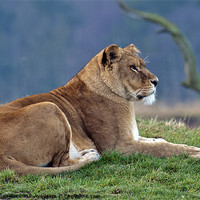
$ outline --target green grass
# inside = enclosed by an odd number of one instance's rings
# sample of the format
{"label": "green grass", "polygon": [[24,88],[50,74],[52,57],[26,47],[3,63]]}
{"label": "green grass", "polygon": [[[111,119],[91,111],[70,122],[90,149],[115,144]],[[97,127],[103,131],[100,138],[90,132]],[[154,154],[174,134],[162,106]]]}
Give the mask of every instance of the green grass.
{"label": "green grass", "polygon": [[[102,155],[100,160],[92,163],[75,172],[65,173],[56,176],[44,175],[34,175],[20,176],[14,172],[9,170],[0,173],[0,199],[140,199],[187,199],[200,199],[200,159],[196,159],[190,158],[186,155],[176,156],[169,158],[156,158],[144,155],[139,155],[123,156],[116,152],[107,152]],[[143,120],[139,119],[138,123],[141,135],[151,137],[162,137],[172,142],[181,143],[200,147],[200,129],[189,129],[180,123],[168,122],[163,121],[158,123],[156,120]]]}

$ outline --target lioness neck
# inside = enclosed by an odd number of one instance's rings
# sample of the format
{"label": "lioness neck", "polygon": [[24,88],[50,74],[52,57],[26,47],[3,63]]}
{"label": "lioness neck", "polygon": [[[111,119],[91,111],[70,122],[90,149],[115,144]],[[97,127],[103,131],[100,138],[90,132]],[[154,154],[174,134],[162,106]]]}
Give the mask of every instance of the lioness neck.
{"label": "lioness neck", "polygon": [[[98,58],[99,56],[97,55],[77,74],[77,76],[88,88],[96,94],[108,99],[112,100],[114,102],[118,103],[127,104],[127,100],[126,100],[122,97],[112,92],[112,91],[105,83],[102,79],[101,76],[101,67],[99,61],[98,63]],[[72,82],[69,82],[70,85],[73,81],[73,79]],[[101,53],[102,52],[98,53],[101,54]]]}

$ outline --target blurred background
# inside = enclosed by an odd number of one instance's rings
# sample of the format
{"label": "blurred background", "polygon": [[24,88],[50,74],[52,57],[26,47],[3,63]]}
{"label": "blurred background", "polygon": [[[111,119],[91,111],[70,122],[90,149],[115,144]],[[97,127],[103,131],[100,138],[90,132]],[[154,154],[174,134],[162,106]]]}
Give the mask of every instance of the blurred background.
{"label": "blurred background", "polygon": [[[141,52],[140,56],[145,59],[148,55],[150,61],[146,66],[160,78],[157,95],[157,102],[154,106],[148,107],[137,105],[137,113],[143,117],[157,117],[163,119],[172,117],[183,120],[191,126],[200,126],[200,94],[181,86],[181,82],[185,80],[184,67],[184,62],[181,53],[169,34],[156,34],[158,26],[144,21],[131,19],[122,13],[116,1],[112,0],[80,0],[48,1],[26,0],[28,1],[0,0],[0,105],[18,98],[34,94],[46,92],[65,84],[69,80],[86,65],[91,58],[108,45],[113,44],[123,47],[133,43],[139,48]],[[147,0],[143,1],[136,0],[134,1],[122,1],[128,5],[136,9],[159,14],[166,18],[177,25],[190,42],[196,55],[198,72],[200,75],[200,26],[199,22],[200,16],[200,1]]]}

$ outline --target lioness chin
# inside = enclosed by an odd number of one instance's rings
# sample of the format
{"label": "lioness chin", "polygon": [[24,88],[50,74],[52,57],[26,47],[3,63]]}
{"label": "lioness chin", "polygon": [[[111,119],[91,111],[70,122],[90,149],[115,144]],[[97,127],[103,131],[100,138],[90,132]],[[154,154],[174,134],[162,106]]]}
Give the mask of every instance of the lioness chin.
{"label": "lioness chin", "polygon": [[148,103],[152,103],[155,99],[156,87],[158,83],[158,78],[146,68],[145,63],[137,54],[139,52],[133,44],[123,49],[114,45],[109,46],[96,55],[84,68],[65,85],[47,93],[30,96],[13,101],[0,107],[0,170],[10,168],[21,174],[33,174],[42,173],[55,174],[71,170],[76,170],[87,163],[98,159],[100,154],[106,150],[117,150],[123,154],[142,153],[160,157],[176,155],[184,153],[194,157],[200,157],[200,148],[177,144],[173,144],[161,139],[157,139],[140,137],[135,119],[134,106],[134,101],[144,100]]}

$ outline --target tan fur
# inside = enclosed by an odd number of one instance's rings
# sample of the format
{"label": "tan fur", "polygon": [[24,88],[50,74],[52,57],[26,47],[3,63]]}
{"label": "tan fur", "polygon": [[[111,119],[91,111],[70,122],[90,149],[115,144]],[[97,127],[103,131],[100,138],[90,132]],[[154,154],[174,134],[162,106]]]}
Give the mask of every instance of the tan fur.
{"label": "tan fur", "polygon": [[[200,148],[190,147],[185,145],[169,143],[163,140],[150,139],[140,137],[137,142],[137,126],[135,121],[134,106],[133,101],[145,99],[150,95],[155,93],[155,87],[158,81],[157,77],[146,69],[145,62],[136,54],[139,52],[133,44],[123,49],[115,45],[111,45],[100,52],[73,78],[67,84],[48,93],[30,96],[13,101],[0,107],[0,170],[9,168],[14,170],[21,174],[31,174],[44,173],[55,174],[71,170],[77,170],[86,163],[98,159],[98,152],[100,154],[106,150],[117,150],[124,154],[138,153],[142,153],[160,157],[176,155],[182,153],[186,153],[194,157],[200,157]],[[75,149],[80,155],[80,157],[71,159],[69,153]],[[50,167],[43,167],[49,163]]]}

